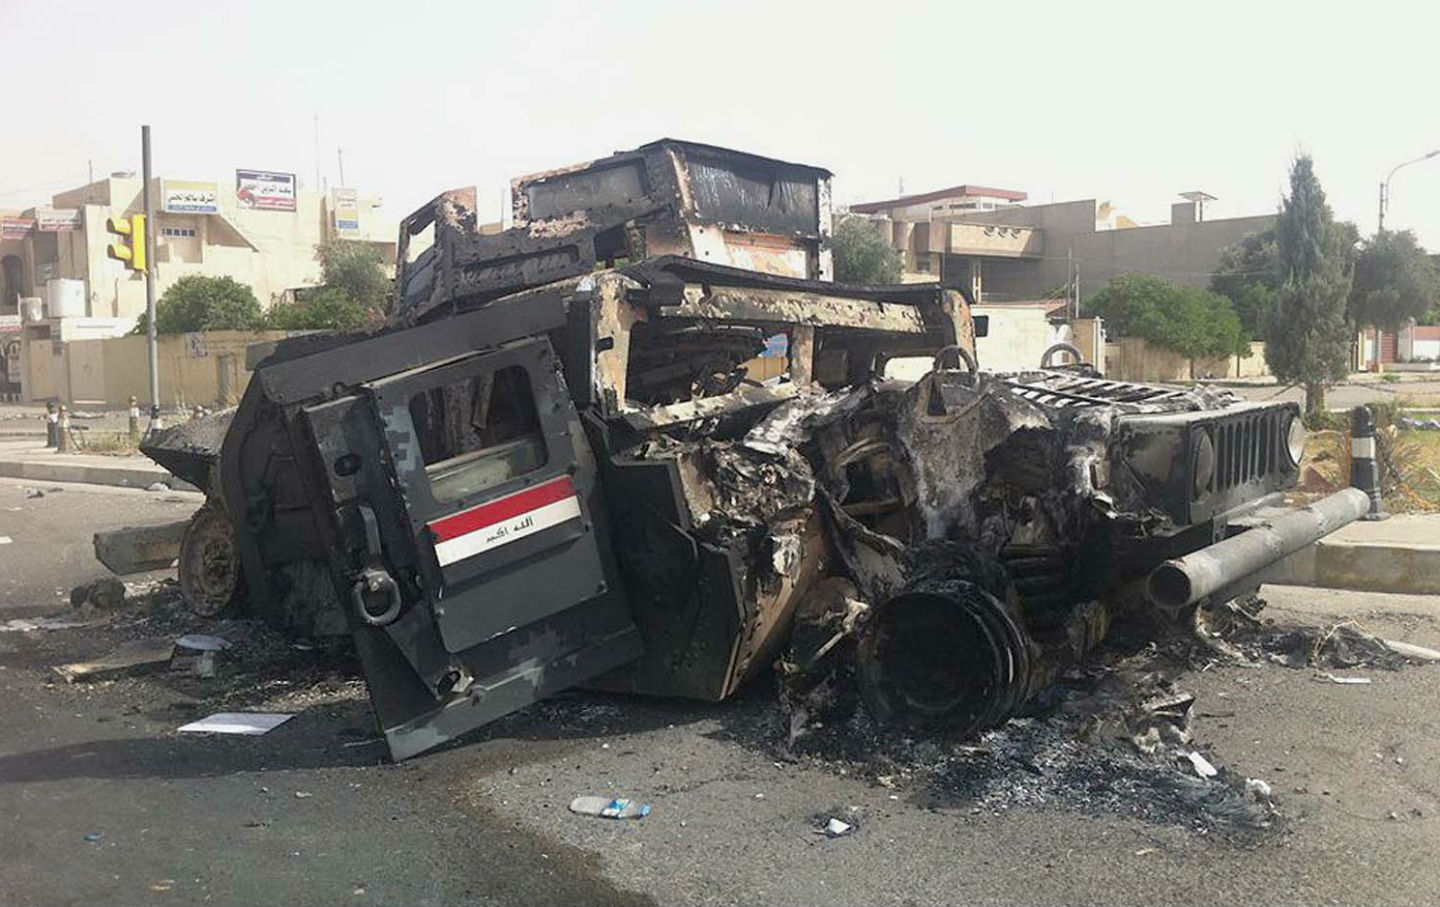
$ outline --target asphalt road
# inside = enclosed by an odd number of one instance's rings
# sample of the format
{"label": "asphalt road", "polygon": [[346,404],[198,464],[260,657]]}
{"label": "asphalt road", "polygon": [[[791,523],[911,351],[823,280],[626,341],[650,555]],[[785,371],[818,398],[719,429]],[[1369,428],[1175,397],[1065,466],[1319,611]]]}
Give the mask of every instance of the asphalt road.
{"label": "asphalt road", "polygon": [[[1412,400],[1434,407],[1440,399],[1440,380],[1413,381],[1407,380],[1390,383],[1368,380],[1335,386],[1326,393],[1326,406],[1331,409],[1342,410],[1380,401]],[[1249,400],[1256,401],[1292,401],[1304,405],[1304,392],[1302,388],[1283,388],[1273,385],[1255,385],[1251,386],[1230,386],[1226,388]]]}
{"label": "asphalt road", "polygon": [[[885,782],[841,760],[777,758],[773,694],[763,681],[732,702],[706,705],[580,693],[524,711],[441,752],[393,766],[384,761],[364,692],[347,657],[279,647],[280,661],[268,667],[246,663],[210,682],[172,672],[93,684],[59,683],[50,666],[107,651],[119,641],[170,627],[174,618],[129,611],[102,627],[0,634],[0,904],[510,904],[517,903],[812,904],[1049,903],[1415,904],[1440,902],[1433,843],[1440,838],[1440,735],[1434,705],[1440,695],[1440,667],[1342,672],[1371,677],[1368,686],[1316,682],[1311,670],[1215,664],[1207,669],[1165,666],[1177,686],[1197,694],[1196,743],[1223,769],[1271,783],[1279,816],[1274,829],[1260,836],[1235,836],[1115,809],[942,797],[917,776]],[[0,482],[0,576],[0,618],[59,610],[57,591],[101,571],[85,561],[93,528],[172,520],[197,504],[193,497],[73,488],[27,500],[19,482]],[[1440,602],[1430,599],[1275,588],[1266,615],[1281,623],[1327,624],[1353,616],[1386,636],[1440,646]],[[176,726],[220,708],[293,711],[298,716],[264,737],[179,736]],[[574,815],[565,806],[577,794],[637,796],[655,807],[643,822],[618,822]],[[856,834],[833,840],[813,833],[817,819],[853,808],[864,818]],[[1100,788],[1108,782],[1099,766],[1069,783]],[[1044,776],[1045,765],[1007,769]]]}

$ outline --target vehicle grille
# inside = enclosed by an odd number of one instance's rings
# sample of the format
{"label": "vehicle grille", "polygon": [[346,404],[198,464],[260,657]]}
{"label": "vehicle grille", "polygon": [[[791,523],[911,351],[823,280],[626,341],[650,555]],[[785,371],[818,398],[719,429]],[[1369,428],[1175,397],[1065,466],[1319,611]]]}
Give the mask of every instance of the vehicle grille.
{"label": "vehicle grille", "polygon": [[1215,492],[1223,492],[1269,475],[1287,470],[1290,466],[1282,430],[1287,428],[1288,408],[1239,415],[1212,423],[1211,434],[1217,456],[1212,487]]}
{"label": "vehicle grille", "polygon": [[1085,377],[1057,372],[1044,372],[1040,378],[1028,373],[1023,381],[1018,377],[1008,377],[1004,379],[1006,385],[1019,396],[1042,405],[1058,408],[1079,408],[1122,403],[1147,404],[1187,402],[1189,398],[1185,390],[1127,382]]}

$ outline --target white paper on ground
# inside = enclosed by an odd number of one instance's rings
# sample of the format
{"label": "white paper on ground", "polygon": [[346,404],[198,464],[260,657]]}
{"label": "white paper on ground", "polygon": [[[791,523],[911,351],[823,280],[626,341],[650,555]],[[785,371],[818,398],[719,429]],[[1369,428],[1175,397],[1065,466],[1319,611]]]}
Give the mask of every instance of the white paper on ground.
{"label": "white paper on ground", "polygon": [[216,713],[198,721],[179,727],[179,732],[255,735],[263,735],[293,717],[293,714],[275,713]]}
{"label": "white paper on ground", "polygon": [[1218,770],[1201,754],[1197,752],[1191,752],[1186,755],[1191,763],[1195,771],[1200,777],[1208,779],[1218,775]]}
{"label": "white paper on ground", "polygon": [[175,640],[177,646],[196,651],[218,651],[230,648],[231,642],[221,637],[205,634],[187,634]]}

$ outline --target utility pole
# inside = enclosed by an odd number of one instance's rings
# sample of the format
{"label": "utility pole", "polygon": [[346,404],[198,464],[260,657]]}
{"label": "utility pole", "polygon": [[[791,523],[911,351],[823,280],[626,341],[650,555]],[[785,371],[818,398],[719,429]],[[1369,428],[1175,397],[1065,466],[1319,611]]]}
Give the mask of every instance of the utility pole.
{"label": "utility pole", "polygon": [[1388,203],[1388,187],[1391,180],[1399,170],[1410,165],[1440,156],[1440,149],[1436,149],[1416,158],[1405,161],[1395,166],[1380,184],[1379,189],[1379,200],[1377,224],[1377,232],[1384,232],[1384,220]]}
{"label": "utility pole", "polygon": [[321,155],[320,130],[320,122],[318,112],[314,116],[314,143],[315,171],[316,177],[315,188],[317,192],[322,192]]}
{"label": "utility pole", "polygon": [[[156,301],[154,272],[153,235],[155,231],[151,228],[146,230],[144,239],[146,267],[145,271],[147,326],[147,350],[149,373],[149,385],[151,402],[149,432],[162,428],[161,416],[156,321]],[[146,225],[154,225],[153,199],[151,186],[152,176],[150,130],[149,125],[142,125],[142,173],[143,189],[142,200]]]}
{"label": "utility pole", "polygon": [[339,176],[339,183],[342,188],[348,187],[345,178],[343,164],[343,159],[344,149],[337,146],[337,156]]}

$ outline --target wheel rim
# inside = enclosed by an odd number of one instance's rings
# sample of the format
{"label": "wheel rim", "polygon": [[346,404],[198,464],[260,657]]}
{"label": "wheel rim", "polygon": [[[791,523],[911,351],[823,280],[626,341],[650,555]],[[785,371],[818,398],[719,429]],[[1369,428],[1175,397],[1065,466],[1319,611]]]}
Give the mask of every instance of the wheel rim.
{"label": "wheel rim", "polygon": [[182,593],[190,610],[203,617],[214,617],[222,613],[234,599],[239,579],[239,566],[232,533],[227,522],[212,510],[197,515],[185,535],[181,548],[179,576]]}

